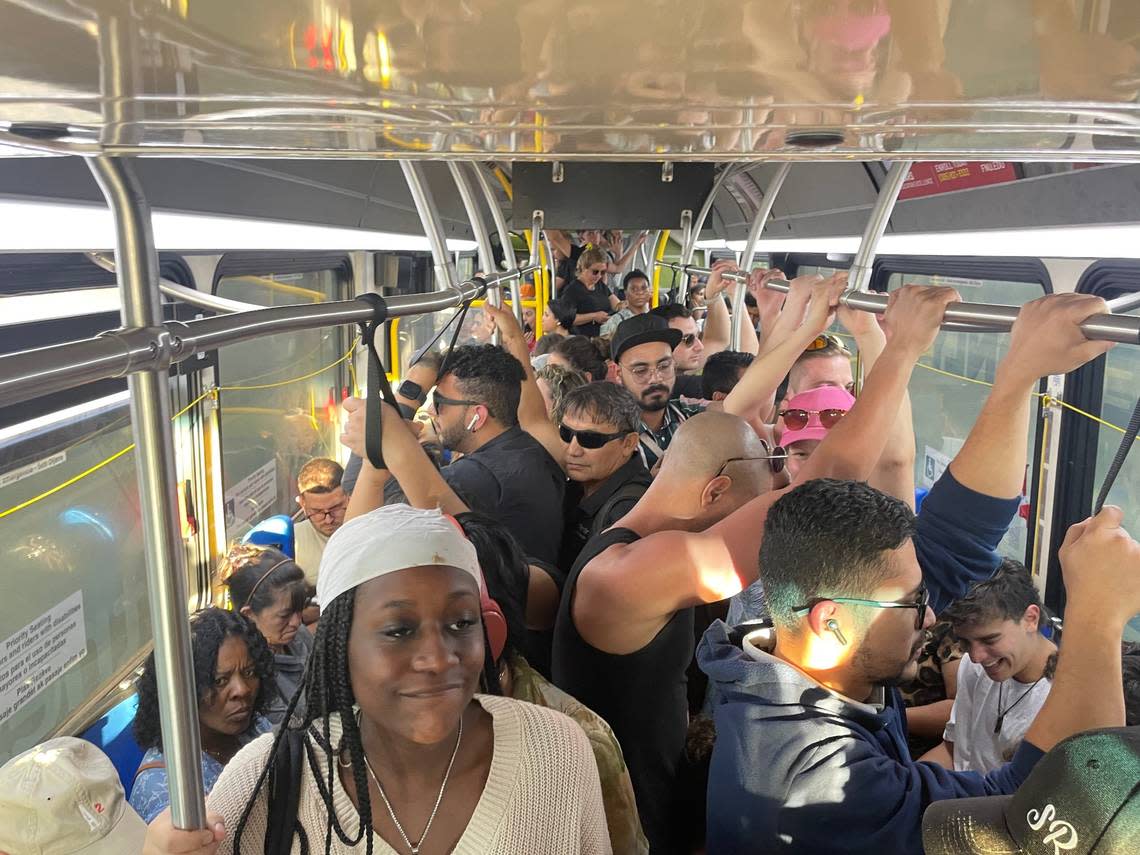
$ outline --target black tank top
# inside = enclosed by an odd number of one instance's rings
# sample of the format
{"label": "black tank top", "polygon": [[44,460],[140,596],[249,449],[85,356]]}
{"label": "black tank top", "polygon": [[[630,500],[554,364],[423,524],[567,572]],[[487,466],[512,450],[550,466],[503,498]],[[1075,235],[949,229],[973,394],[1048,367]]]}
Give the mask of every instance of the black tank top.
{"label": "black tank top", "polygon": [[[682,769],[687,726],[686,670],[694,653],[693,609],[678,611],[646,646],[630,654],[615,655],[601,651],[588,644],[578,633],[571,616],[571,602],[581,570],[590,560],[615,544],[632,544],[641,538],[631,530],[619,527],[607,530],[587,543],[567,579],[555,626],[553,653],[553,682],[600,715],[609,723],[620,743],[631,776],[642,826],[653,854],[674,852],[681,837],[673,831],[674,803],[678,794],[677,777]],[[646,568],[645,585],[653,585],[652,568]]]}

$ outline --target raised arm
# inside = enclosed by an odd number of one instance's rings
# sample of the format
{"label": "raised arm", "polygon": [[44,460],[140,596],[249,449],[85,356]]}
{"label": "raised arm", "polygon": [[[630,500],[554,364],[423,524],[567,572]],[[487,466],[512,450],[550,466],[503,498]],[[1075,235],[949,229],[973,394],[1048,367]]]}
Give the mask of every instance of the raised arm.
{"label": "raised arm", "polygon": [[1057,294],[1043,297],[1023,305],[1011,332],[1010,348],[997,370],[993,387],[963,447],[949,466],[953,476],[961,484],[977,492],[1000,498],[1016,497],[1021,494],[1026,469],[1028,425],[1031,409],[1031,398],[1041,377],[1053,374],[1066,374],[1110,349],[1111,343],[1086,340],[1078,325],[1091,315],[1108,311],[1104,301],[1091,295]]}
{"label": "raised arm", "polygon": [[920,355],[929,348],[937,334],[946,305],[961,298],[953,288],[908,285],[891,293],[885,320],[888,330],[888,341],[852,410],[833,428],[800,470],[797,481],[802,482],[821,477],[867,481],[881,456],[899,411],[913,368]]}
{"label": "raised arm", "polygon": [[572,244],[569,237],[565,231],[554,229],[545,229],[544,234],[548,238],[553,249],[559,252],[565,257],[569,257],[571,253]]}
{"label": "raised arm", "polygon": [[642,231],[632,240],[629,247],[614,261],[609,264],[609,272],[614,274],[623,272],[624,268],[640,246],[644,243],[648,236],[648,232]]}
{"label": "raised arm", "polygon": [[523,382],[518,414],[520,426],[544,447],[551,456],[565,469],[565,457],[566,447],[559,436],[559,432],[550,419],[530,361],[528,347],[521,329],[512,313],[504,308],[497,308],[488,304],[484,308],[500,333],[501,346],[514,356],[522,365],[526,376]]}
{"label": "raised arm", "polygon": [[[905,393],[883,451],[867,481],[870,485],[896,497],[914,508],[914,483],[915,443],[913,420],[909,393]],[[885,348],[886,337],[875,315],[841,306],[837,314],[841,324],[853,337],[857,346],[864,376],[870,373]]]}
{"label": "raised arm", "polygon": [[724,410],[751,421],[768,409],[777,389],[795,361],[811,341],[829,325],[831,312],[846,285],[846,274],[839,274],[825,280],[817,276],[801,277],[793,281],[779,319],[761,345],[759,354],[724,401]]}
{"label": "raised arm", "polygon": [[1058,742],[1077,732],[1098,728],[1121,727],[1126,723],[1122,686],[1121,641],[1124,627],[1140,610],[1140,547],[1121,526],[1121,509],[1107,505],[1097,516],[1071,527],[1059,553],[1066,591],[1065,632],[1051,691],[1026,735],[1026,741],[1046,752]]}
{"label": "raised arm", "polygon": [[351,397],[343,402],[347,420],[340,441],[363,459],[361,471],[344,519],[349,520],[382,506],[384,485],[390,477],[396,477],[411,506],[428,509],[438,508],[451,515],[465,512],[470,509],[461,501],[429,459],[409,427],[394,408],[385,402],[376,402],[382,409],[382,450],[387,470],[377,470],[368,460],[365,447],[365,408],[372,402]]}
{"label": "raised arm", "polygon": [[707,312],[702,337],[706,357],[725,350],[729,345],[731,337],[731,319],[726,302],[719,296],[725,291],[729,280],[723,279],[723,274],[737,271],[736,264],[726,259],[714,262],[705,290]]}

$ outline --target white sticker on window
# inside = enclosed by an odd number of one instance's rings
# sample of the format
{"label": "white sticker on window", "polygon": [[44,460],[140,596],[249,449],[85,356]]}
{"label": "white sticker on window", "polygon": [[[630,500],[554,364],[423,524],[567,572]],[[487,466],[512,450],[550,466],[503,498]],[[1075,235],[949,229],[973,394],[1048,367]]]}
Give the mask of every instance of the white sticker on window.
{"label": "white sticker on window", "polygon": [[936,450],[929,446],[925,446],[924,459],[924,467],[922,479],[922,485],[928,488],[932,487],[948,466],[951,460],[949,456]]}
{"label": "white sticker on window", "polygon": [[40,460],[0,475],[0,489],[8,486],[23,479],[63,463],[67,460],[67,451],[62,451]]}
{"label": "white sticker on window", "polygon": [[271,460],[226,491],[224,512],[227,529],[239,523],[250,523],[261,519],[277,500],[277,483],[276,460]]}
{"label": "white sticker on window", "polygon": [[0,643],[0,724],[45,689],[86,655],[86,634],[83,610],[82,592],[77,591],[52,609]]}

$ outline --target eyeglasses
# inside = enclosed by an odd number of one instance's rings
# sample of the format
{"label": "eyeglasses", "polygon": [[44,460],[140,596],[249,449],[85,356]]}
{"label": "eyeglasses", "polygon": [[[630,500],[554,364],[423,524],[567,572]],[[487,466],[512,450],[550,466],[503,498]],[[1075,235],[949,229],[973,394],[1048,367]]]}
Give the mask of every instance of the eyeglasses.
{"label": "eyeglasses", "polygon": [[682,336],[680,344],[686,347],[692,347],[699,337],[695,334],[691,333]]}
{"label": "eyeglasses", "polygon": [[610,442],[628,435],[630,432],[622,431],[611,433],[605,433],[589,430],[576,430],[563,425],[559,425],[559,434],[563,442],[570,444],[575,438],[581,448],[592,450],[601,448]]}
{"label": "eyeglasses", "polygon": [[[783,471],[788,455],[786,450],[779,446],[774,447],[767,455],[752,457],[739,457],[727,459],[717,471],[714,477],[718,477],[723,474],[728,465],[735,462],[744,462],[768,460],[771,468],[772,474],[777,474]],[[766,444],[764,450],[768,450]]]}
{"label": "eyeglasses", "polygon": [[785,427],[790,430],[797,431],[807,427],[811,415],[818,415],[821,425],[826,429],[832,429],[848,411],[840,408],[832,408],[821,410],[809,410],[794,408],[780,411],[779,414],[784,420]]}
{"label": "eyeglasses", "polygon": [[823,597],[815,599],[812,603],[796,607],[795,612],[807,612],[818,602],[828,601],[888,609],[897,608],[916,609],[915,630],[921,630],[925,622],[926,614],[930,598],[924,581],[916,592],[914,600],[902,601],[883,601],[844,597]]}
{"label": "eyeglasses", "polygon": [[661,360],[653,366],[642,364],[638,364],[625,369],[637,380],[642,382],[648,380],[651,376],[656,375],[663,378],[668,376],[673,372],[674,366],[674,361],[671,356]]}
{"label": "eyeglasses", "polygon": [[842,342],[836,336],[825,333],[816,337],[805,349],[804,353],[811,353],[826,349],[830,347],[836,349],[849,356],[850,352]]}
{"label": "eyeglasses", "polygon": [[442,406],[477,406],[482,402],[466,399],[454,399],[441,395],[438,391],[433,394],[433,400],[437,413],[440,412]]}
{"label": "eyeglasses", "polygon": [[347,502],[327,509],[317,509],[306,512],[305,519],[314,520],[322,520],[327,518],[331,519],[344,514],[347,508]]}

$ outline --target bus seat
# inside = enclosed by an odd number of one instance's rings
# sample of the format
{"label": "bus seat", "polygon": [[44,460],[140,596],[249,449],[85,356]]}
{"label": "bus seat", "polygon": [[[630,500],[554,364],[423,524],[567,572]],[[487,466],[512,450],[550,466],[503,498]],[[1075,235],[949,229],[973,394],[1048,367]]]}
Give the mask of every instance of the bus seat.
{"label": "bus seat", "polygon": [[136,772],[145,752],[138,745],[134,738],[133,723],[138,705],[138,694],[133,694],[117,704],[79,736],[94,744],[104,751],[111,760],[118,774],[128,799]]}
{"label": "bus seat", "polygon": [[920,511],[923,502],[929,492],[929,489],[924,487],[917,487],[915,490],[915,510],[916,514]]}
{"label": "bus seat", "polygon": [[274,547],[278,549],[291,559],[295,557],[294,532],[294,524],[292,518],[283,514],[278,514],[261,521],[247,532],[242,539],[242,543],[248,543],[258,546]]}

